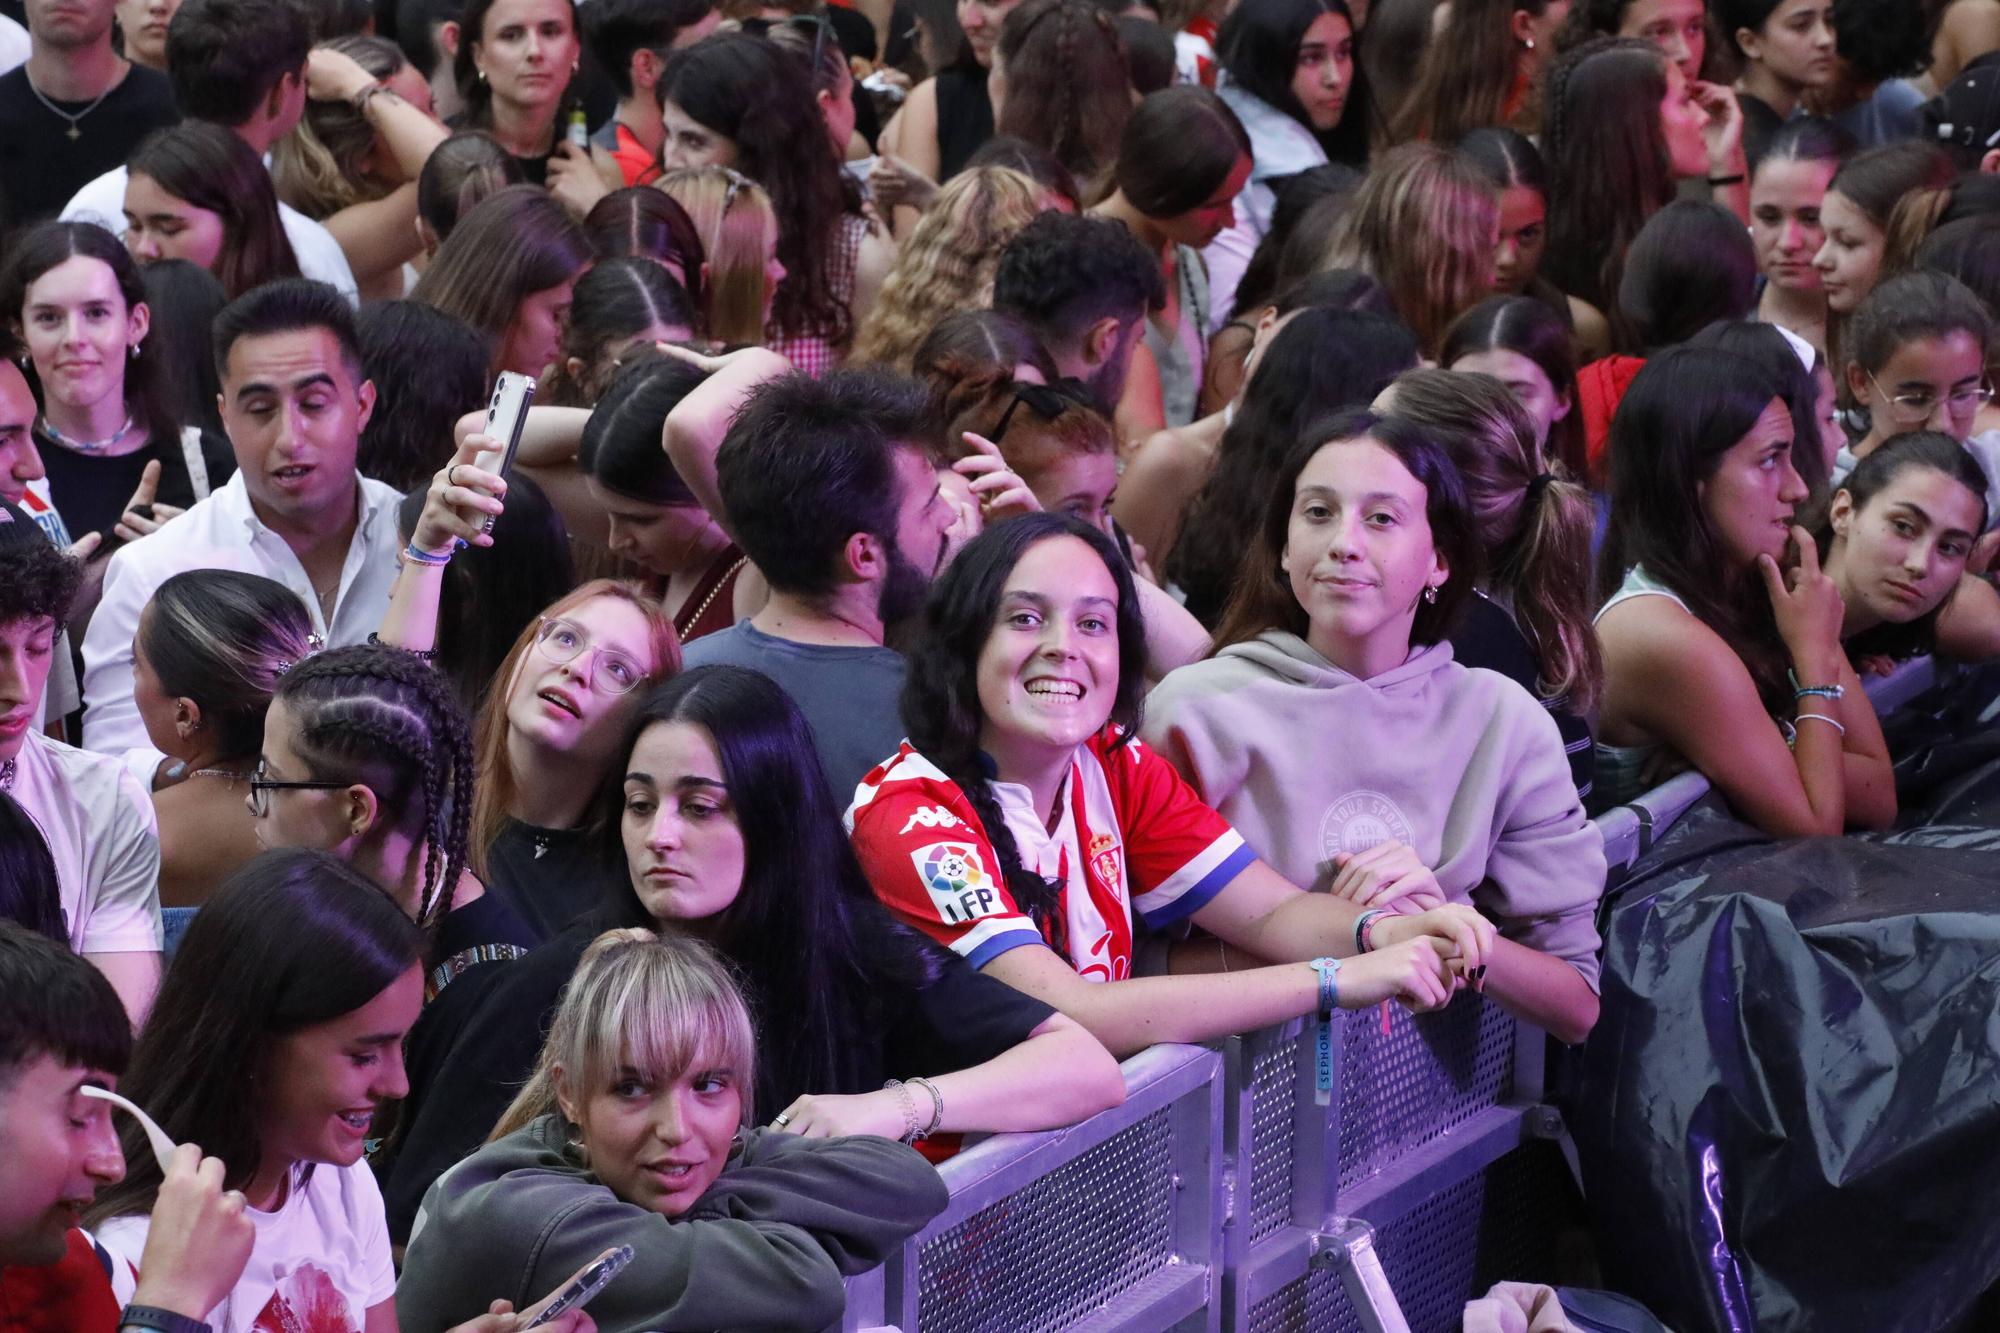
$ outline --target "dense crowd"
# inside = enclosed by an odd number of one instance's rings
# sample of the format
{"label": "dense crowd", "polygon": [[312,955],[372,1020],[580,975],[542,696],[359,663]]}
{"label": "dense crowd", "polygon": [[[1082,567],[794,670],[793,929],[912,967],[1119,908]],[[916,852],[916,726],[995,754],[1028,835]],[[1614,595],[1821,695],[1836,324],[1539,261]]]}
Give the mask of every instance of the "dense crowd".
{"label": "dense crowd", "polygon": [[[945,1206],[937,1162],[967,1135],[1068,1126],[1122,1101],[1119,1057],[1390,1002],[1429,1012],[1468,988],[1573,1046],[1598,1022],[1604,849],[1590,819],[1689,767],[1774,838],[1889,828],[1898,815],[1888,744],[1861,682],[1912,656],[2000,657],[1996,307],[2000,278],[2000,3],[1987,0],[764,0],[33,0],[0,27],[0,580],[0,1329],[501,1333],[605,1252],[631,1246],[621,1275],[555,1330],[823,1326],[841,1315],[844,1276],[874,1265]],[[489,435],[488,401],[533,381],[518,443]],[[115,1088],[168,1142],[98,1096]]]}

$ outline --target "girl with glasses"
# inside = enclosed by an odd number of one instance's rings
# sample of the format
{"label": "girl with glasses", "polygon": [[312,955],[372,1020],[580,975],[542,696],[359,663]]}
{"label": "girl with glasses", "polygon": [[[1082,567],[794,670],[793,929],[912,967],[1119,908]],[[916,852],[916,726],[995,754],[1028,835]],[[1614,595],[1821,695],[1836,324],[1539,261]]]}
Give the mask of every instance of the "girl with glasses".
{"label": "girl with glasses", "polygon": [[[480,783],[468,803],[467,860],[540,940],[595,904],[601,876],[586,854],[581,831],[592,792],[607,771],[640,685],[677,673],[681,646],[661,604],[634,583],[595,579],[558,598],[520,632],[486,688],[475,725],[474,744]],[[448,464],[437,473],[416,523],[379,637],[384,642],[429,655],[437,642],[440,587],[460,541],[489,550],[496,540],[484,527],[504,511],[508,482],[471,464],[491,443],[477,434],[468,436]]]}

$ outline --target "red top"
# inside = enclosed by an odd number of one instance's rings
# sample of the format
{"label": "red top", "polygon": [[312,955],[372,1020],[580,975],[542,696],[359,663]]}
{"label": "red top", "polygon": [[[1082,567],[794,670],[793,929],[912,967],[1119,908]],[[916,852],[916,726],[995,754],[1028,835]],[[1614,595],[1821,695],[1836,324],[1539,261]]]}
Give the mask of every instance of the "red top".
{"label": "red top", "polygon": [[68,1232],[66,1253],[56,1264],[41,1267],[13,1266],[0,1271],[0,1333],[116,1333],[121,1308],[112,1291],[106,1260],[83,1231],[74,1228]]}
{"label": "red top", "polygon": [[1608,438],[1612,420],[1623,397],[1644,362],[1642,358],[1614,354],[1585,366],[1577,373],[1578,405],[1582,420],[1589,471],[1589,484],[1593,489],[1604,490],[1608,484]]}

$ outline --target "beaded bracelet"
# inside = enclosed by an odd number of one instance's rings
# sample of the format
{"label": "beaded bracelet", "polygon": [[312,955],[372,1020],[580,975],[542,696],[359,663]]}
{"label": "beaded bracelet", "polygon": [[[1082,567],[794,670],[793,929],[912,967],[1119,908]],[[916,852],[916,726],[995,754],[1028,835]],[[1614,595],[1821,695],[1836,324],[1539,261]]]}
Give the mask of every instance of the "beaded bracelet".
{"label": "beaded bracelet", "polygon": [[918,1136],[919,1120],[914,1100],[907,1087],[901,1080],[891,1078],[884,1085],[884,1090],[894,1090],[899,1097],[906,1125],[905,1132],[901,1137],[900,1141],[906,1144],[912,1144]]}
{"label": "beaded bracelet", "polygon": [[943,1100],[940,1092],[930,1079],[920,1076],[914,1076],[908,1084],[921,1086],[931,1097],[933,1104],[933,1111],[930,1123],[917,1133],[916,1138],[920,1140],[927,1138],[936,1133],[940,1128],[943,1116]]}
{"label": "beaded bracelet", "polygon": [[384,644],[376,632],[371,631],[366,641],[369,646],[392,647],[428,663],[434,662],[438,654],[436,649],[417,649],[394,645]]}
{"label": "beaded bracelet", "polygon": [[1844,685],[1836,683],[1832,685],[1814,686],[1801,685],[1794,671],[1788,668],[1788,680],[1795,692],[1795,698],[1819,697],[1837,701],[1844,698]]}

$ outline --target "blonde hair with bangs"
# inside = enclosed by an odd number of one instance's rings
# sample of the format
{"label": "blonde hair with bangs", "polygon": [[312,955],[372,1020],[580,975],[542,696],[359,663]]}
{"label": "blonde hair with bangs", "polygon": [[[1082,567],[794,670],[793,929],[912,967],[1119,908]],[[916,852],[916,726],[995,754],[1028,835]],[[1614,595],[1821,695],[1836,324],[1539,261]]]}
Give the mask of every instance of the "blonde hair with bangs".
{"label": "blonde hair with bangs", "polygon": [[778,245],[778,225],[770,196],[760,185],[732,169],[710,166],[668,172],[655,185],[682,206],[703,241],[707,272],[704,287],[706,328],[709,338],[727,345],[760,344],[765,340],[765,315],[771,295],[767,266]]}
{"label": "blonde hair with bangs", "polygon": [[557,1079],[578,1106],[613,1086],[626,1069],[655,1084],[668,1083],[690,1070],[725,1070],[732,1074],[740,1096],[742,1125],[754,1124],[755,1040],[749,1011],[728,968],[711,949],[697,941],[634,927],[604,932],[587,947],[565,991],[532,1075],[498,1122],[487,1142],[496,1141],[546,1115],[563,1114],[557,1095]]}

